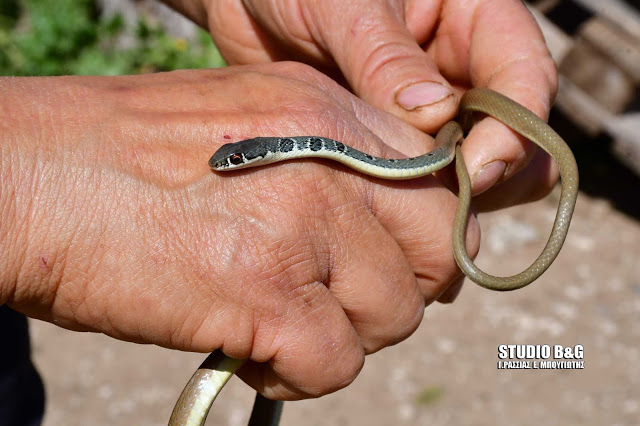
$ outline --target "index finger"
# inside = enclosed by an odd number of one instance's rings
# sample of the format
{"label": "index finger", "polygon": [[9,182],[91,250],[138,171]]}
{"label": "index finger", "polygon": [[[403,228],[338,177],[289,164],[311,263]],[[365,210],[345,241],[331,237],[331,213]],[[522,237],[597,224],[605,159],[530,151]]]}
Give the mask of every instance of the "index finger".
{"label": "index finger", "polygon": [[[459,2],[448,2],[443,9],[440,35],[429,50],[446,77],[468,87],[488,87],[513,99],[534,112],[543,119],[547,118],[557,87],[556,69],[541,32],[534,18],[522,3],[509,0],[478,1],[473,8],[465,7]],[[494,120],[483,120],[474,129],[463,145],[463,151],[476,194],[482,192],[498,182],[514,175],[526,165],[535,151],[535,146],[517,135],[505,126]],[[546,181],[557,179],[557,168],[548,167],[548,176],[540,178]]]}

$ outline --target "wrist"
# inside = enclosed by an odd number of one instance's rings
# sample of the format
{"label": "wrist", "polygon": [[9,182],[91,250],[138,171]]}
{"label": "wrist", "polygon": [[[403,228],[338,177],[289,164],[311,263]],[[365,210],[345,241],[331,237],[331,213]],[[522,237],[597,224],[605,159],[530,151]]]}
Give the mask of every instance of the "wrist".
{"label": "wrist", "polygon": [[14,170],[17,159],[12,148],[10,138],[6,131],[9,126],[9,121],[5,115],[7,102],[0,96],[0,306],[11,299],[14,292],[19,262],[18,260],[24,256],[24,241],[20,241],[18,227],[16,221],[17,215],[16,206],[17,180],[14,176]]}
{"label": "wrist", "polygon": [[19,144],[17,133],[21,132],[28,140],[31,127],[20,117],[23,112],[23,105],[19,96],[21,79],[5,77],[0,79],[0,304],[10,302],[14,295],[20,267],[20,259],[24,259],[26,244],[24,237],[24,226],[18,223],[18,217],[24,220],[28,217],[20,200],[25,192],[29,187],[28,176],[22,176],[20,172],[20,165],[24,160],[17,149]]}
{"label": "wrist", "polygon": [[[65,175],[51,165],[50,160],[59,153],[56,142],[61,136],[69,133],[66,128],[78,124],[61,105],[69,104],[59,97],[67,91],[59,84],[51,84],[54,79],[30,77],[26,78],[0,78],[0,224],[0,304],[7,303],[17,306],[32,298],[47,299],[53,295],[51,283],[57,270],[53,266],[60,257],[60,245],[54,244],[51,238],[58,228],[53,217],[56,211],[57,189],[65,186]],[[57,83],[64,79],[55,79]]]}

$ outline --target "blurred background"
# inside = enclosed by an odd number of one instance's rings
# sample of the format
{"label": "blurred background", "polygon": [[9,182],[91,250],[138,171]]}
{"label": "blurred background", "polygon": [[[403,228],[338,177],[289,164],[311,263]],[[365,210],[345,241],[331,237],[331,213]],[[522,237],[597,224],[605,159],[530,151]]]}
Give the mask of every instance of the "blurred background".
{"label": "blurred background", "polygon": [[[567,242],[556,263],[533,286],[507,294],[491,293],[468,282],[453,306],[430,305],[420,328],[404,342],[368,357],[362,373],[350,387],[319,399],[285,404],[282,425],[500,425],[523,424],[637,425],[640,418],[640,252],[640,0],[541,0],[528,2],[545,35],[561,75],[561,85],[550,122],[573,148],[580,168],[581,192]],[[206,33],[156,1],[100,0],[1,0],[0,5],[0,75],[52,75],[75,74],[115,75],[225,66],[222,58]],[[34,359],[45,383],[47,398],[45,425],[165,424],[182,387],[205,356],[122,342],[101,335],[71,332],[40,321],[31,321]],[[518,271],[531,262],[543,247],[555,215],[558,190],[542,201],[480,216],[483,238],[478,264],[489,272],[504,275]],[[497,370],[497,346],[503,344],[584,345],[585,370]],[[246,425],[255,393],[238,379],[233,379],[215,404],[207,425]]]}

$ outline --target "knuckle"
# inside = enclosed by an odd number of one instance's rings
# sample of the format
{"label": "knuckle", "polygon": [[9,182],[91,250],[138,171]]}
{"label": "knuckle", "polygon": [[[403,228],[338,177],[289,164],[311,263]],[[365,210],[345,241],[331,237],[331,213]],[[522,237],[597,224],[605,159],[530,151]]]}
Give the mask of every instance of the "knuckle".
{"label": "knuckle", "polygon": [[352,23],[352,28],[358,28],[358,32],[352,42],[353,46],[357,45],[360,53],[354,57],[358,62],[351,66],[361,69],[356,79],[356,84],[368,81],[373,78],[381,78],[380,71],[384,69],[386,64],[395,61],[413,57],[419,48],[413,43],[407,43],[405,36],[399,28],[385,20],[387,15],[377,10],[373,9],[369,11],[357,14]]}
{"label": "knuckle", "polygon": [[352,382],[362,368],[364,361],[364,351],[357,335],[349,323],[340,306],[325,286],[318,283],[314,283],[306,286],[301,286],[292,291],[286,312],[287,325],[279,328],[281,333],[275,341],[276,347],[282,342],[275,359],[285,371],[289,371],[288,379],[292,385],[306,395],[312,397],[318,397],[338,390]]}
{"label": "knuckle", "polygon": [[356,378],[364,365],[365,358],[365,354],[364,350],[351,350],[335,351],[332,347],[324,349],[320,347],[318,353],[326,355],[317,357],[314,367],[318,381],[304,390],[308,394],[313,397],[319,397],[334,392],[347,386]]}
{"label": "knuckle", "polygon": [[[358,328],[366,353],[373,353],[385,347],[396,344],[410,336],[420,324],[424,311],[424,298],[421,292],[414,274],[407,261],[401,261],[394,262],[394,266],[385,265],[383,269],[374,272],[381,277],[380,290],[374,292],[380,295],[372,300],[365,299],[365,323]],[[366,288],[371,288],[370,284]]]}
{"label": "knuckle", "polygon": [[406,339],[417,329],[421,322],[424,314],[425,306],[424,300],[417,289],[415,278],[412,278],[412,285],[416,290],[415,295],[407,300],[403,304],[403,309],[399,310],[400,315],[397,315],[395,339],[390,341],[390,344],[394,344]]}
{"label": "knuckle", "polygon": [[350,352],[341,357],[338,364],[335,367],[332,377],[332,383],[325,387],[322,393],[326,394],[334,392],[343,388],[350,384],[357,376],[364,366],[365,356],[363,351],[357,352]]}
{"label": "knuckle", "polygon": [[275,70],[280,70],[282,73],[293,76],[304,76],[309,75],[309,76],[318,74],[320,73],[311,66],[301,62],[289,61],[280,61],[272,64]]}
{"label": "knuckle", "polygon": [[416,52],[412,48],[401,42],[386,42],[375,45],[369,50],[365,56],[359,77],[358,82],[362,83],[381,78],[387,77],[383,71],[387,69],[385,66],[391,63],[407,63],[414,57]]}
{"label": "knuckle", "polygon": [[[368,354],[376,352],[386,347],[394,345],[408,338],[417,329],[421,322],[424,314],[425,305],[424,298],[419,291],[415,291],[411,297],[402,297],[402,306],[389,312],[390,315],[384,316],[386,321],[377,321],[374,328],[367,333],[366,337],[362,337],[363,345],[366,353]],[[415,279],[412,279],[413,286],[416,287]]]}
{"label": "knuckle", "polygon": [[272,66],[283,75],[306,84],[313,82],[317,84],[321,87],[325,87],[329,85],[333,87],[339,87],[339,85],[330,78],[321,72],[309,65],[303,63],[291,61],[284,61],[280,62],[272,63]]}

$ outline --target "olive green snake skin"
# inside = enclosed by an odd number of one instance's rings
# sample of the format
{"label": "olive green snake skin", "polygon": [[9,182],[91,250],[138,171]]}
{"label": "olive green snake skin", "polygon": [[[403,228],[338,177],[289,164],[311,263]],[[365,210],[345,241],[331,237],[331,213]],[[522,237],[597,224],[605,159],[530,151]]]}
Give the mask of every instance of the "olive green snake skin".
{"label": "olive green snake skin", "polygon": [[[485,288],[498,291],[510,291],[526,286],[538,278],[556,258],[566,237],[578,194],[578,168],[572,152],[559,135],[531,111],[502,95],[487,89],[476,88],[468,91],[460,101],[459,124],[451,120],[436,135],[436,149],[424,155],[408,159],[384,159],[375,157],[330,139],[312,136],[255,138],[222,146],[209,161],[210,166],[217,171],[240,169],[296,158],[322,157],[340,162],[362,173],[385,179],[406,179],[417,178],[434,172],[448,165],[455,156],[459,191],[459,200],[454,222],[453,243],[454,256],[460,268],[469,279]],[[557,163],[561,179],[561,194],[556,216],[548,242],[538,258],[524,272],[508,277],[498,277],[487,274],[476,267],[466,251],[465,235],[471,202],[471,185],[460,147],[463,130],[468,132],[473,124],[473,113],[482,113],[497,119],[547,152]],[[245,361],[226,357],[220,350],[212,353],[196,372],[185,388],[173,411],[169,425],[203,425],[212,402],[226,382]],[[250,426],[278,425],[282,403],[278,401],[269,401],[258,395]]]}

